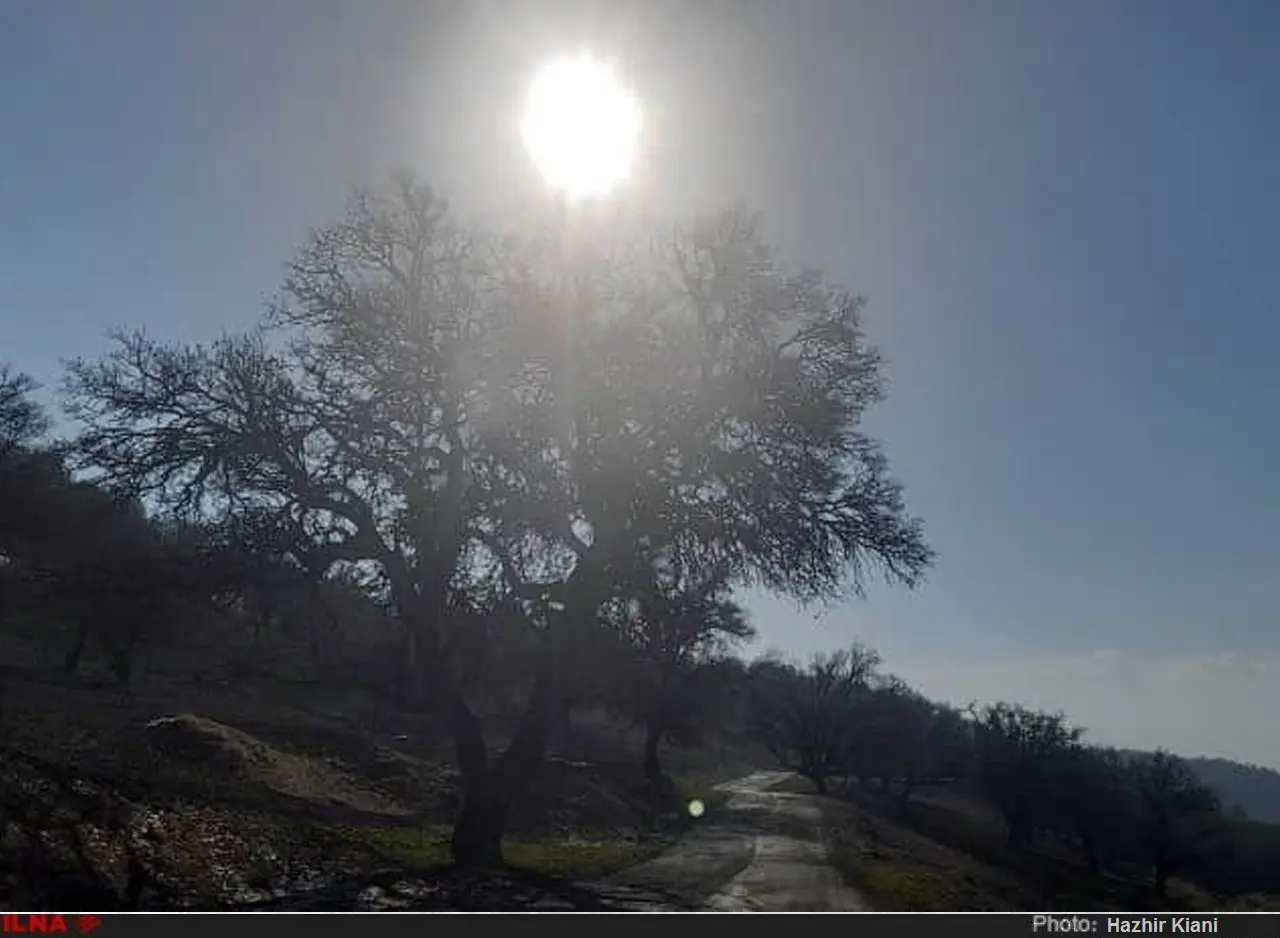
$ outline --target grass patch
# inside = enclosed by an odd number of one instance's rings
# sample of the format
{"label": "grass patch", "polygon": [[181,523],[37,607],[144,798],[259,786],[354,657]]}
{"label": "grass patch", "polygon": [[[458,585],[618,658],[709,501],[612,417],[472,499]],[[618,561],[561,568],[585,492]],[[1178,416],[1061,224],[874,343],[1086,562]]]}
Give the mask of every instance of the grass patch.
{"label": "grass patch", "polygon": [[854,878],[856,885],[873,903],[877,909],[900,911],[936,912],[951,911],[954,907],[954,900],[945,882],[935,874],[928,871],[906,868],[886,861],[868,860],[857,865]]}
{"label": "grass patch", "polygon": [[449,828],[433,825],[413,827],[346,827],[339,829],[339,833],[344,839],[364,846],[415,871],[427,872],[447,866],[452,862],[449,844]]}
{"label": "grass patch", "polygon": [[981,863],[971,856],[947,847],[850,804],[824,798],[822,805],[832,863],[850,885],[861,892],[876,911],[932,912],[941,911],[1017,911],[1035,907],[1035,901],[1025,893],[1014,876]]}
{"label": "grass patch", "polygon": [[[649,858],[670,845],[667,839],[615,840],[584,836],[570,839],[506,839],[503,850],[505,859],[511,867],[533,873],[570,879],[590,879],[616,872]],[[413,871],[427,873],[449,866],[452,860],[449,844],[450,829],[442,826],[421,827],[366,827],[344,828],[341,833],[345,839],[365,846]]]}
{"label": "grass patch", "polygon": [[629,867],[659,852],[666,845],[652,842],[588,841],[554,841],[532,842],[515,841],[505,845],[504,853],[509,864],[515,868],[547,875],[571,879],[589,879],[607,875]]}
{"label": "grass patch", "polygon": [[1081,865],[1042,849],[1013,852],[1006,848],[998,825],[961,805],[913,802],[907,815],[894,812],[893,801],[863,795],[857,805],[826,799],[823,808],[833,863],[849,883],[863,893],[872,907],[880,911],[968,911],[1205,912],[1273,908],[1274,898],[1260,894],[1227,901],[1180,881],[1171,882],[1168,897],[1156,896],[1145,879],[1091,874]]}

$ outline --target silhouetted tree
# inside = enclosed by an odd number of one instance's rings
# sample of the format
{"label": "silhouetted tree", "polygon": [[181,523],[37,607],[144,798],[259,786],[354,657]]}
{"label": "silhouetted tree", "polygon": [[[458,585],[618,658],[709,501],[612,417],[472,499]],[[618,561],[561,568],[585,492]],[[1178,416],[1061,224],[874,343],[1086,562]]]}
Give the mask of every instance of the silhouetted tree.
{"label": "silhouetted tree", "polygon": [[975,711],[980,785],[1001,811],[1007,824],[1009,847],[1019,848],[1029,844],[1038,827],[1049,814],[1060,772],[1067,754],[1080,738],[1082,730],[1069,726],[1064,715],[1041,712],[1001,702]]}
{"label": "silhouetted tree", "polygon": [[637,715],[646,729],[642,763],[647,777],[656,784],[663,777],[658,750],[663,739],[676,732],[694,736],[699,716],[709,708],[719,688],[708,682],[701,666],[755,634],[742,607],[725,595],[727,583],[723,575],[713,575],[708,581],[692,583],[675,578],[660,560],[647,564],[645,580],[635,586],[636,598],[623,602],[616,626],[625,643],[639,654],[635,707]]}
{"label": "silhouetted tree", "polygon": [[1199,782],[1184,761],[1164,751],[1157,752],[1136,757],[1134,765],[1138,797],[1138,819],[1140,843],[1153,867],[1153,884],[1157,894],[1164,895],[1172,873],[1194,861],[1220,810],[1220,804],[1214,792]]}
{"label": "silhouetted tree", "polygon": [[[332,560],[375,564],[404,629],[404,658],[419,691],[444,709],[453,731],[465,796],[451,846],[462,864],[496,862],[509,810],[543,755],[551,716],[557,637],[601,626],[601,608],[630,593],[636,546],[647,537],[681,578],[721,568],[733,583],[755,583],[809,600],[861,588],[870,567],[911,585],[932,559],[875,442],[859,432],[859,417],[880,395],[879,358],[863,339],[858,300],[826,285],[819,275],[782,269],[751,216],[734,211],[683,230],[648,232],[622,246],[598,237],[568,261],[537,235],[499,238],[462,230],[431,191],[404,179],[390,195],[360,194],[344,221],[317,233],[296,258],[265,330],[202,347],[168,347],[139,334],[120,336],[114,352],[98,362],[76,362],[68,375],[73,411],[85,427],[76,452],[105,484],[184,515],[227,516],[253,508],[288,513]],[[526,710],[507,750],[493,759],[454,666],[458,648],[495,616],[519,618],[535,636],[534,675]],[[655,528],[636,531],[637,517]]]}
{"label": "silhouetted tree", "polygon": [[49,429],[49,421],[44,410],[32,396],[37,387],[34,381],[26,374],[14,371],[10,366],[0,364],[0,464],[19,449],[28,447],[43,437]]}
{"label": "silhouetted tree", "polygon": [[770,658],[755,663],[750,670],[752,723],[756,738],[783,764],[811,780],[821,794],[826,792],[829,777],[841,772],[857,758],[851,755],[880,656],[864,646],[856,645],[849,649],[815,656],[805,670]]}
{"label": "silhouetted tree", "polygon": [[855,716],[856,722],[851,728],[852,738],[850,768],[862,778],[872,774],[879,777],[886,791],[894,779],[899,781],[900,809],[906,811],[916,782],[922,775],[929,774],[940,764],[935,737],[938,708],[899,678],[887,676],[874,683]]}
{"label": "silhouetted tree", "polygon": [[1057,797],[1062,809],[1060,826],[1063,833],[1079,838],[1090,871],[1096,874],[1114,867],[1122,849],[1131,838],[1137,810],[1134,774],[1130,760],[1114,749],[1077,743],[1059,754]]}

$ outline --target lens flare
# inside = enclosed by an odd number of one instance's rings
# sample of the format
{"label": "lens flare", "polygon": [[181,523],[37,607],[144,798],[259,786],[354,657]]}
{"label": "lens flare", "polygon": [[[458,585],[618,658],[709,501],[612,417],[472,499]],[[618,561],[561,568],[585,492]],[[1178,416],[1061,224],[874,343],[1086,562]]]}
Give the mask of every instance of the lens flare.
{"label": "lens flare", "polygon": [[586,54],[550,61],[535,77],[529,89],[521,128],[526,148],[548,185],[571,198],[605,195],[628,176],[639,129],[640,115],[638,102],[607,65]]}

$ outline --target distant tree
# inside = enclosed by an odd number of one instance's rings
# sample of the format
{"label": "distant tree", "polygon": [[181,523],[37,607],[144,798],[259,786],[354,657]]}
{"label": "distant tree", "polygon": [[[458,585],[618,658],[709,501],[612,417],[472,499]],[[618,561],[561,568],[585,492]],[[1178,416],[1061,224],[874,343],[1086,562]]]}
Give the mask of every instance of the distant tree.
{"label": "distant tree", "polygon": [[87,481],[75,481],[57,456],[48,452],[34,452],[9,460],[0,471],[0,552],[6,556],[7,599],[11,610],[35,618],[60,621],[73,626],[73,637],[63,662],[67,672],[76,672],[90,639],[97,637],[120,684],[129,685],[138,651],[148,638],[154,638],[175,616],[175,609],[208,599],[218,589],[210,561],[181,530],[168,530],[153,524],[137,502],[120,499]]}
{"label": "distant tree", "polygon": [[1134,775],[1130,761],[1115,749],[1078,743],[1061,752],[1055,793],[1062,808],[1060,827],[1063,833],[1077,837],[1084,852],[1090,871],[1096,874],[1114,868],[1122,850],[1132,837],[1137,808]]}
{"label": "distant tree", "polygon": [[698,719],[710,706],[718,688],[707,680],[703,667],[737,643],[755,635],[743,608],[725,595],[728,581],[721,575],[702,583],[688,583],[669,575],[661,563],[650,564],[645,581],[634,588],[637,597],[625,602],[616,624],[625,643],[637,653],[639,659],[636,677],[636,714],[646,729],[642,764],[647,777],[656,784],[663,776],[658,752],[662,740],[675,734],[695,735]]}
{"label": "distant tree", "polygon": [[859,644],[848,649],[815,656],[805,669],[769,658],[755,663],[750,670],[752,722],[755,737],[782,763],[812,781],[820,794],[826,792],[829,778],[843,772],[850,762],[850,753],[880,659],[877,653]]}
{"label": "distant tree", "polygon": [[1171,874],[1197,860],[1220,812],[1220,803],[1213,791],[1201,783],[1183,760],[1164,751],[1138,756],[1134,763],[1138,797],[1138,818],[1140,842],[1153,868],[1153,884],[1156,893],[1164,896]]}
{"label": "distant tree", "polygon": [[37,387],[34,381],[27,375],[13,370],[10,366],[0,364],[0,463],[20,448],[28,447],[40,439],[50,429],[47,414],[32,396]]}
{"label": "distant tree", "polygon": [[935,703],[936,711],[930,736],[931,770],[947,781],[971,779],[974,773],[974,747],[973,726],[962,709],[945,704]]}
{"label": "distant tree", "polygon": [[[344,220],[315,234],[295,260],[264,332],[224,339],[210,347],[170,347],[138,334],[121,336],[113,354],[69,369],[71,410],[85,428],[75,451],[104,484],[182,514],[221,518],[253,509],[287,513],[333,561],[375,565],[404,630],[404,659],[419,698],[442,708],[452,728],[465,796],[451,843],[455,859],[468,865],[498,861],[509,811],[543,756],[555,700],[556,643],[602,624],[601,609],[630,592],[636,545],[647,537],[685,577],[724,567],[733,583],[754,583],[811,601],[861,587],[870,568],[909,585],[917,582],[932,557],[877,444],[859,431],[860,416],[880,395],[879,358],[862,337],[860,302],[810,274],[781,268],[750,215],[734,211],[688,228],[645,233],[625,243],[599,236],[566,260],[551,239],[534,235],[498,237],[461,229],[434,193],[404,179],[389,194],[360,193]],[[523,622],[535,642],[528,704],[507,750],[493,759],[456,667],[459,653],[494,620]],[[636,532],[635,518],[651,519],[658,530]]]}
{"label": "distant tree", "polygon": [[889,790],[894,779],[899,782],[899,803],[901,811],[907,810],[916,780],[931,773],[941,764],[935,729],[939,716],[939,707],[898,678],[887,676],[877,681],[865,699],[851,729],[854,740],[851,752],[854,761],[851,766],[859,776],[878,776],[885,791]]}
{"label": "distant tree", "polygon": [[1082,736],[1082,730],[1069,726],[1064,715],[1047,713],[1000,702],[974,712],[980,786],[1005,817],[1009,846],[1015,848],[1028,846],[1038,828],[1052,811],[1061,770],[1069,754]]}

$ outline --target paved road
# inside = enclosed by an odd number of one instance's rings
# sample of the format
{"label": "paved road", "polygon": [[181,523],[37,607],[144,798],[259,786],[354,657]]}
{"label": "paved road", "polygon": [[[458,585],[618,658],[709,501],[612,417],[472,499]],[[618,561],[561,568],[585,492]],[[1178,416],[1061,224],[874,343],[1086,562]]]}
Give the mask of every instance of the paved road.
{"label": "paved road", "polygon": [[727,805],[672,850],[615,877],[612,884],[621,889],[675,897],[679,905],[719,912],[864,911],[868,908],[860,895],[846,884],[838,871],[830,865],[822,833],[821,811],[815,796],[770,790],[792,776],[786,772],[759,772],[720,787],[730,795]]}

